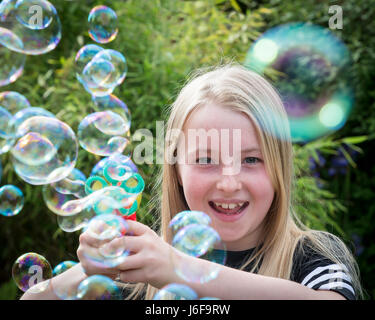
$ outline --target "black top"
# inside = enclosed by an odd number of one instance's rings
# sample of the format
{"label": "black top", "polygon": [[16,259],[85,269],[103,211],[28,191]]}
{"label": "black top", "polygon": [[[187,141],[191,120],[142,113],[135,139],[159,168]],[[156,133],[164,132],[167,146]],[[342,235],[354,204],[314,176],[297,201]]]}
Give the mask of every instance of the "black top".
{"label": "black top", "polygon": [[[349,300],[355,300],[356,298],[350,277],[347,272],[347,268],[343,265],[339,265],[314,251],[309,246],[304,246],[304,251],[296,250],[293,257],[293,262],[290,280],[300,283],[310,288],[317,290],[331,290],[339,293]],[[227,259],[225,265],[234,268],[239,269],[255,251],[255,247],[244,251],[227,251]],[[249,271],[252,269],[253,263],[244,268],[244,271]],[[254,273],[258,272],[256,269]]]}

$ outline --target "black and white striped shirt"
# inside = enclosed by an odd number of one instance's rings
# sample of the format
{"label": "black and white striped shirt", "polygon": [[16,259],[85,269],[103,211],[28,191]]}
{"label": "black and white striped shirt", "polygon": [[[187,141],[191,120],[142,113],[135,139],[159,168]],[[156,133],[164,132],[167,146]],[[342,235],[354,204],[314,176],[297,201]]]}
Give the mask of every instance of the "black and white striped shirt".
{"label": "black and white striped shirt", "polygon": [[[302,250],[296,250],[293,259],[293,263],[291,275],[291,280],[302,284],[315,290],[329,290],[337,292],[349,300],[356,300],[356,295],[346,266],[337,264],[314,251],[309,246],[304,245]],[[243,251],[227,251],[227,257],[226,266],[232,267],[238,269],[242,266],[245,261],[254,253],[254,248]],[[253,266],[249,265],[244,270],[249,272]]]}

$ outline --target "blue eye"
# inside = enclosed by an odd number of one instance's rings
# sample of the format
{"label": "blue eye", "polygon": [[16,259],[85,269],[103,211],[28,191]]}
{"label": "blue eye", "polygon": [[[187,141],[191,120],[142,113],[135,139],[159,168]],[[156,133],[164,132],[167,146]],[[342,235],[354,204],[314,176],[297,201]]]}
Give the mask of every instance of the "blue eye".
{"label": "blue eye", "polygon": [[259,158],[253,157],[246,157],[244,161],[245,161],[245,163],[249,164],[253,164],[257,163],[261,161]]}

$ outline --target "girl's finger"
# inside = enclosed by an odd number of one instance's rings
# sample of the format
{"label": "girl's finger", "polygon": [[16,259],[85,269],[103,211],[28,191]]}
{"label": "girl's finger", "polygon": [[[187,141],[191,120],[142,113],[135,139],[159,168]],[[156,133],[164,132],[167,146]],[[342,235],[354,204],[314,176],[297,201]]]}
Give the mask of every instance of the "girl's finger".
{"label": "girl's finger", "polygon": [[124,236],[115,240],[117,241],[122,241],[122,244],[125,249],[126,250],[135,253],[139,252],[142,248],[143,247],[142,242],[142,238],[138,236]]}
{"label": "girl's finger", "polygon": [[127,220],[127,221],[129,228],[129,233],[135,235],[141,235],[149,231],[150,229],[149,227],[139,222],[131,220]]}
{"label": "girl's finger", "polygon": [[95,238],[91,236],[86,232],[85,232],[81,234],[79,238],[80,243],[86,246],[90,246],[94,248],[98,248],[104,244],[105,243],[109,241],[110,240],[100,240]]}
{"label": "girl's finger", "polygon": [[122,272],[120,272],[119,277],[122,282],[126,282],[135,283],[144,282],[143,275],[142,277],[143,273],[142,271],[138,269],[133,269],[135,270],[129,270]]}
{"label": "girl's finger", "polygon": [[135,253],[137,254],[133,254],[127,257],[124,262],[123,262],[119,265],[116,267],[122,272],[127,271],[135,269],[139,269],[143,267],[144,265],[144,259],[140,256],[142,255]]}

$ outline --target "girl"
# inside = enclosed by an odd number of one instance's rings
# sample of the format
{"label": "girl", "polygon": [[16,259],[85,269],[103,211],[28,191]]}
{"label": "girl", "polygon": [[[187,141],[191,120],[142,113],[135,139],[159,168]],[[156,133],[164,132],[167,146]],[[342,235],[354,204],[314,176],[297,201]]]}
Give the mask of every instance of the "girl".
{"label": "girl", "polygon": [[[209,296],[224,299],[353,299],[362,297],[357,264],[341,240],[331,234],[307,229],[295,216],[291,202],[293,180],[292,149],[287,117],[281,100],[273,87],[259,75],[238,65],[227,65],[196,76],[182,90],[171,108],[166,130],[165,163],[156,187],[161,186],[161,232],[159,236],[147,226],[135,221],[128,221],[132,235],[121,238],[132,253],[124,262],[115,268],[107,269],[96,267],[84,256],[86,251],[96,250],[102,244],[85,233],[81,234],[77,254],[81,263],[53,279],[52,286],[74,288],[88,275],[103,274],[126,283],[137,283],[127,298],[141,298],[152,299],[157,290],[170,283],[183,283],[195,290],[199,297]],[[220,235],[227,248],[227,261],[215,279],[203,284],[187,282],[176,275],[170,257],[172,236],[168,224],[174,215],[185,210],[204,211],[212,220],[212,226]],[[185,264],[205,270],[212,262],[185,255]],[[26,293],[22,298],[56,298],[53,290],[49,289],[37,295]],[[196,136],[192,139],[192,132],[210,132],[208,143],[196,143]],[[233,154],[222,152],[231,149]]]}

